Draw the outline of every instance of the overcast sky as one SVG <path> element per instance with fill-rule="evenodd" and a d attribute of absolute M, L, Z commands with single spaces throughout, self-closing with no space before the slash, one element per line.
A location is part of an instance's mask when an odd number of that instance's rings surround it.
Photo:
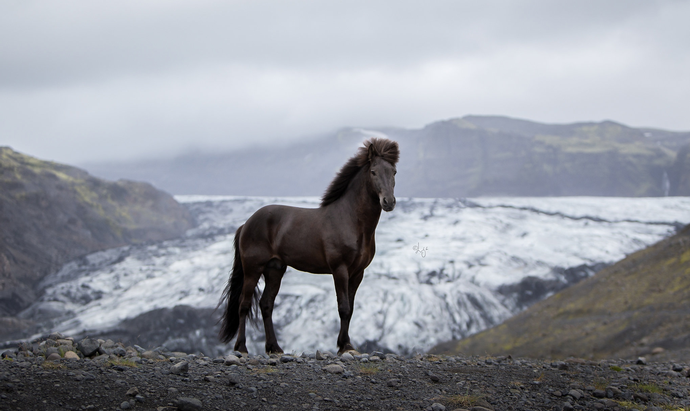
<path fill-rule="evenodd" d="M 632 125 L 690 132 L 690 1 L 489 0 L 417 1 L 385 0 L 347 1 L 173 1 L 58 1 L 4 0 L 0 3 L 0 143 L 34 156 L 68 163 L 173 156 L 190 149 L 227 150 L 247 145 L 309 137 L 345 126 L 394 126 L 417 128 L 434 121 L 471 114 L 503 115 L 551 123 L 610 120 Z"/>

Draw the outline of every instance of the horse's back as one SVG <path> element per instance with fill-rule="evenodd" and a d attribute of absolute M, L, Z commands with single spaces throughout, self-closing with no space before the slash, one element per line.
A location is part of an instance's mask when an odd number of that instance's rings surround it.
<path fill-rule="evenodd" d="M 259 264 L 274 258 L 299 270 L 324 272 L 326 265 L 323 254 L 323 227 L 320 209 L 311 209 L 280 205 L 268 205 L 257 210 L 247 221 L 243 229 L 240 244 L 244 257 L 255 258 Z"/>

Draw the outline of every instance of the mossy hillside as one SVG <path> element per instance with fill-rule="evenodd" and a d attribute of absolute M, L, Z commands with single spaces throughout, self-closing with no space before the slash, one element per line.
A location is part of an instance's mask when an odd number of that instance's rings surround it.
<path fill-rule="evenodd" d="M 36 298 L 34 287 L 43 277 L 71 259 L 95 251 L 123 245 L 174 238 L 193 226 L 193 222 L 187 210 L 176 202 L 171 196 L 156 189 L 149 184 L 127 181 L 110 182 L 98 179 L 77 168 L 48 161 L 42 161 L 15 151 L 7 147 L 0 147 L 0 249 L 0 315 L 15 314 Z"/>
<path fill-rule="evenodd" d="M 175 226 L 179 216 L 165 213 L 180 207 L 168 196 L 161 196 L 161 193 L 149 184 L 122 180 L 115 182 L 110 182 L 92 177 L 84 171 L 76 168 L 48 161 L 42 161 L 6 148 L 0 148 L 0 183 L 19 202 L 31 202 L 45 205 L 45 200 L 55 196 L 56 192 L 62 192 L 76 202 L 78 207 L 88 210 L 88 218 L 101 219 L 126 243 L 154 240 L 158 235 L 152 235 L 147 228 L 155 231 L 160 230 L 157 226 L 169 224 Z M 189 228 L 189 221 L 180 224 Z"/>
<path fill-rule="evenodd" d="M 632 255 L 592 277 L 548 298 L 498 326 L 455 343 L 449 343 L 436 347 L 434 351 L 451 353 L 525 356 L 537 358 L 564 358 L 570 356 L 589 358 L 628 358 L 655 353 L 655 358 L 687 361 L 690 357 L 690 226 L 689 226 L 677 235 Z"/>
<path fill-rule="evenodd" d="M 670 172 L 675 160 L 679 142 L 690 142 L 690 134 L 684 133 L 659 132 L 659 137 L 650 137 L 650 132 L 610 122 L 563 125 L 549 125 L 505 118 L 468 117 L 433 123 L 421 131 L 415 152 L 411 153 L 415 171 L 407 185 L 420 188 L 422 194 L 431 196 L 439 192 L 447 192 L 449 196 L 514 195 L 573 195 L 664 196 L 663 175 Z"/>

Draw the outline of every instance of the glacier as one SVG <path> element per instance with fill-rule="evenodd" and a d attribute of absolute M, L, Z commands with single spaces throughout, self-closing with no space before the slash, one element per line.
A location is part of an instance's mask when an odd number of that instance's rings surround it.
<path fill-rule="evenodd" d="M 443 199 L 398 198 L 396 209 L 382 215 L 376 234 L 377 251 L 356 296 L 350 332 L 354 346 L 382 349 L 404 354 L 424 351 L 441 342 L 465 337 L 497 324 L 523 309 L 514 295 L 501 292 L 503 287 L 529 279 L 569 285 L 563 270 L 581 266 L 588 275 L 596 271 L 592 268 L 611 263 L 674 233 L 681 226 L 690 223 L 690 197 L 643 198 L 562 197 L 548 198 L 510 198 Z M 123 247 L 95 253 L 70 262 L 41 282 L 42 297 L 20 315 L 42 323 L 42 331 L 58 331 L 71 335 L 96 335 L 118 327 L 125 321 L 156 309 L 187 306 L 199 309 L 214 309 L 227 282 L 234 256 L 233 241 L 235 230 L 257 209 L 267 204 L 282 204 L 303 207 L 318 207 L 318 197 L 290 197 L 176 196 L 177 200 L 188 207 L 199 224 L 177 240 Z M 339 320 L 332 276 L 300 273 L 290 268 L 285 274 L 273 315 L 280 345 L 287 353 L 336 349 Z M 248 328 L 248 347 L 251 353 L 263 353 L 263 328 Z M 231 351 L 233 344 L 223 345 L 213 338 L 214 330 L 205 330 L 206 349 L 218 354 Z"/>

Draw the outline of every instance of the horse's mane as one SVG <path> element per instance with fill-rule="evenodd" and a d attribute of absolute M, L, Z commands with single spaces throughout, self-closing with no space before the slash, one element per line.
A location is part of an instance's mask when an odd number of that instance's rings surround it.
<path fill-rule="evenodd" d="M 347 189 L 350 182 L 363 167 L 370 163 L 369 153 L 370 145 L 374 155 L 382 158 L 394 166 L 399 161 L 399 148 L 397 142 L 382 138 L 371 138 L 363 143 L 363 147 L 359 148 L 356 154 L 345 163 L 328 187 L 321 200 L 321 208 L 334 202 L 341 197 Z"/>

